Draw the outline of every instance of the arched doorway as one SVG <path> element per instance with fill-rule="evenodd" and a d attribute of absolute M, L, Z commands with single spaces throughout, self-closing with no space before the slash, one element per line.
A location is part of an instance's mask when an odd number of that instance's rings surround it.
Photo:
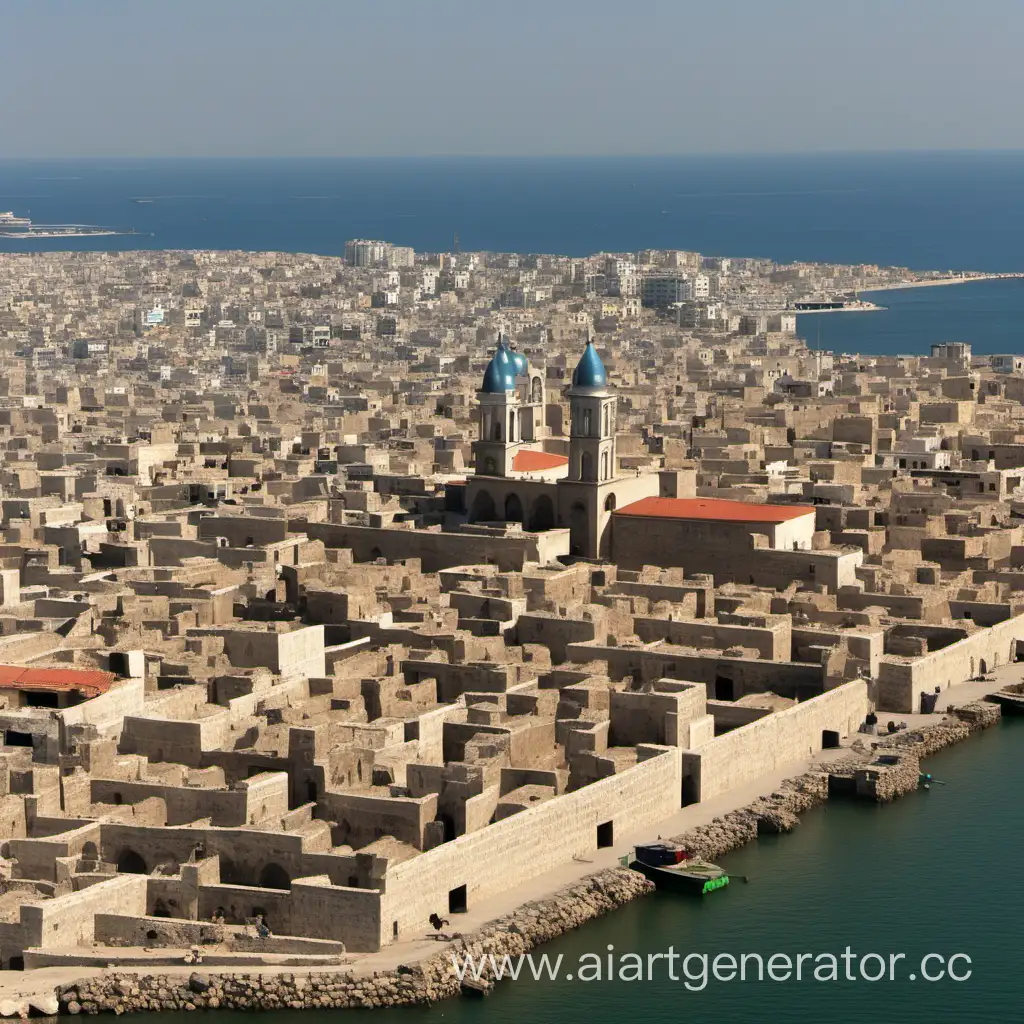
<path fill-rule="evenodd" d="M 508 522 L 523 522 L 523 508 L 522 503 L 518 495 L 512 493 L 506 496 L 504 507 L 504 519 Z"/>
<path fill-rule="evenodd" d="M 590 534 L 587 510 L 583 502 L 575 502 L 570 509 L 570 553 L 579 556 L 587 556 L 590 550 Z"/>
<path fill-rule="evenodd" d="M 604 506 L 605 511 L 614 511 L 616 507 L 616 498 L 614 493 L 608 495 L 605 501 Z"/>
<path fill-rule="evenodd" d="M 495 504 L 493 498 L 487 490 L 479 490 L 474 497 L 470 512 L 469 521 L 473 523 L 483 521 L 493 521 L 497 519 Z"/>
<path fill-rule="evenodd" d="M 246 885 L 251 883 L 235 862 L 228 858 L 221 856 L 219 862 L 219 876 L 221 884 L 234 885 Z"/>
<path fill-rule="evenodd" d="M 145 875 L 149 873 L 146 863 L 142 856 L 133 850 L 126 849 L 119 856 L 117 860 L 117 870 L 121 873 L 128 873 Z"/>
<path fill-rule="evenodd" d="M 290 876 L 287 871 L 279 865 L 275 863 L 271 863 L 266 865 L 260 873 L 259 882 L 260 887 L 286 890 L 290 890 L 291 884 Z"/>
<path fill-rule="evenodd" d="M 532 506 L 529 525 L 530 530 L 538 532 L 552 529 L 555 524 L 555 518 L 553 502 L 547 494 L 539 496 Z"/>

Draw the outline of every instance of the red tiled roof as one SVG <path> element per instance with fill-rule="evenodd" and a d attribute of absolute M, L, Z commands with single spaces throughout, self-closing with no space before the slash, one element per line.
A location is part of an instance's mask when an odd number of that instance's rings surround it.
<path fill-rule="evenodd" d="M 810 506 L 764 504 L 712 498 L 688 498 L 646 497 L 617 510 L 615 514 L 653 518 L 670 518 L 692 520 L 778 524 L 814 513 L 814 508 Z"/>
<path fill-rule="evenodd" d="M 92 697 L 105 693 L 109 689 L 115 678 L 114 674 L 97 670 L 76 670 L 53 668 L 31 668 L 23 666 L 0 665 L 0 689 L 79 690 Z"/>
<path fill-rule="evenodd" d="M 537 472 L 562 467 L 568 465 L 568 458 L 564 456 L 541 451 L 525 450 L 514 455 L 512 469 L 517 472 Z"/>

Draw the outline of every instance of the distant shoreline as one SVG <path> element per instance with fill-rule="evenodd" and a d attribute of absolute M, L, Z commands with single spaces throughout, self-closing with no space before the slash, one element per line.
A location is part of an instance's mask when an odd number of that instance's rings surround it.
<path fill-rule="evenodd" d="M 924 279 L 916 281 L 877 285 L 862 289 L 861 293 L 866 294 L 876 292 L 971 283 L 981 281 L 1012 279 L 1024 279 L 1024 272 L 1013 272 L 1011 273 L 998 273 L 963 276 L 956 275 L 947 277 Z"/>
<path fill-rule="evenodd" d="M 829 307 L 818 309 L 796 309 L 788 308 L 779 312 L 800 316 L 807 315 L 883 311 L 888 308 L 871 302 L 861 302 L 857 304 L 852 304 L 839 307 Z"/>
<path fill-rule="evenodd" d="M 56 238 L 85 238 L 111 236 L 130 236 L 137 233 L 132 231 L 99 230 L 95 231 L 69 232 L 52 232 L 0 233 L 0 241 L 9 239 L 16 240 L 49 239 Z"/>
<path fill-rule="evenodd" d="M 858 290 L 857 295 L 869 295 L 873 293 L 952 285 L 966 284 L 980 281 L 1024 279 L 1024 272 L 1010 272 L 964 276 L 957 275 L 939 278 L 922 279 L 917 281 L 878 285 Z M 852 304 L 841 307 L 802 310 L 789 309 L 782 311 L 800 316 L 828 313 L 846 313 L 884 311 L 889 307 L 862 300 L 860 304 Z"/>

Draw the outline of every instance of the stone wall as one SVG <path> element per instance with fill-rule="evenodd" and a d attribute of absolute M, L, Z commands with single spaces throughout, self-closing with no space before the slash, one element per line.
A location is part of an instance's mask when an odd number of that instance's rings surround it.
<path fill-rule="evenodd" d="M 919 713 L 921 694 L 933 692 L 937 686 L 943 690 L 1017 659 L 1017 643 L 1024 640 L 1024 616 L 1018 616 L 977 632 L 944 648 L 915 659 L 883 657 L 880 662 L 876 693 L 876 702 L 879 710 L 885 712 Z"/>
<path fill-rule="evenodd" d="M 321 540 L 328 548 L 350 548 L 357 561 L 368 561 L 384 556 L 388 561 L 420 558 L 423 572 L 435 572 L 441 569 L 473 563 L 494 563 L 503 571 L 520 571 L 526 562 L 550 563 L 569 552 L 569 530 L 553 530 L 538 534 L 524 533 L 516 536 L 478 535 L 389 528 L 308 523 L 302 526 L 311 539 Z"/>
<path fill-rule="evenodd" d="M 197 768 L 203 764 L 203 752 L 222 749 L 227 742 L 230 726 L 230 714 L 226 711 L 219 711 L 194 721 L 182 721 L 153 717 L 126 717 L 120 743 L 120 752 L 145 756 L 152 762 L 172 762 Z"/>
<path fill-rule="evenodd" d="M 792 655 L 791 622 L 787 616 L 762 627 L 741 624 L 724 623 L 703 619 L 687 620 L 635 617 L 634 626 L 637 637 L 645 643 L 663 639 L 672 644 L 700 649 L 724 650 L 733 647 L 756 649 L 760 658 L 771 661 L 790 660 Z"/>
<path fill-rule="evenodd" d="M 478 960 L 489 955 L 516 957 L 654 890 L 653 884 L 637 872 L 616 867 L 590 876 L 545 899 L 532 902 L 449 944 L 421 963 L 359 977 L 347 971 L 261 974 L 210 974 L 199 970 L 190 975 L 143 975 L 109 972 L 60 987 L 54 1000 L 36 998 L 43 1011 L 82 1014 L 211 1009 L 255 1010 L 373 1008 L 430 1004 L 466 990 L 453 966 L 453 956 L 461 964 L 467 954 Z M 494 987 L 488 972 L 472 987 L 479 991 Z"/>
<path fill-rule="evenodd" d="M 869 710 L 867 683 L 855 680 L 802 703 L 766 716 L 715 738 L 697 750 L 684 752 L 684 770 L 694 781 L 687 794 L 693 799 L 703 801 L 774 772 L 781 767 L 820 752 L 823 748 L 823 731 L 832 730 L 843 736 L 856 732 Z"/>
<path fill-rule="evenodd" d="M 597 644 L 570 644 L 567 649 L 568 658 L 577 663 L 587 663 L 597 659 L 606 661 L 608 677 L 616 681 L 632 675 L 637 681 L 652 681 L 663 678 L 705 683 L 710 698 L 734 700 L 751 693 L 773 692 L 782 696 L 805 699 L 818 695 L 825 689 L 827 676 L 826 665 L 771 661 L 699 654 L 689 649 L 666 644 L 651 648 L 601 646 Z M 730 694 L 723 693 L 723 683 L 729 683 Z"/>
<path fill-rule="evenodd" d="M 646 752 L 655 754 L 632 768 L 463 836 L 388 870 L 386 891 L 382 897 L 382 944 L 390 942 L 395 934 L 402 935 L 423 930 L 431 913 L 448 916 L 448 893 L 465 885 L 467 904 L 471 909 L 487 898 L 507 890 L 579 856 L 586 857 L 597 849 L 597 825 L 611 821 L 613 833 L 621 834 L 658 823 L 679 810 L 681 799 L 680 752 L 651 746 Z"/>
<path fill-rule="evenodd" d="M 684 568 L 688 574 L 706 573 L 713 575 L 716 583 L 737 582 L 786 589 L 794 580 L 823 584 L 833 593 L 841 586 L 856 584 L 855 569 L 863 561 L 863 552 L 774 550 L 755 543 L 765 543 L 764 534 L 754 534 L 754 527 L 744 524 L 663 519 L 613 514 L 612 547 L 616 564 L 622 569 L 641 569 L 646 565 Z"/>
<path fill-rule="evenodd" d="M 88 946 L 94 942 L 95 915 L 116 906 L 125 913 L 139 915 L 145 912 L 147 882 L 145 878 L 135 875 L 119 875 L 80 891 L 35 904 L 26 904 L 21 906 L 21 924 L 24 948 L 42 948 Z"/>
<path fill-rule="evenodd" d="M 903 732 L 882 739 L 873 745 L 876 751 L 865 748 L 848 760 L 832 765 L 823 764 L 802 775 L 783 781 L 770 796 L 760 797 L 750 804 L 671 838 L 699 857 L 714 860 L 756 839 L 760 834 L 790 831 L 799 823 L 799 815 L 829 800 L 831 774 L 836 773 L 846 776 L 876 759 L 878 753 L 893 752 L 907 758 L 908 765 L 918 765 L 920 760 L 967 738 L 975 732 L 996 724 L 1000 719 L 999 707 L 981 700 L 953 709 L 949 717 L 914 732 Z M 883 790 L 872 797 L 884 803 L 899 793 Z M 912 788 L 916 788 L 918 779 L 915 771 Z"/>

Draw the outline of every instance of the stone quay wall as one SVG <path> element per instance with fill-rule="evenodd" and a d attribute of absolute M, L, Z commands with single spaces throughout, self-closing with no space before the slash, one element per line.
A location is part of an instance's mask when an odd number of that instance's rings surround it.
<path fill-rule="evenodd" d="M 879 754 L 897 754 L 901 757 L 900 770 L 893 773 L 891 784 L 880 787 L 876 799 L 885 803 L 918 787 L 920 761 L 940 750 L 960 742 L 974 733 L 997 723 L 1001 717 L 1001 708 L 989 702 L 977 701 L 950 710 L 948 718 L 917 730 L 897 733 L 872 743 L 873 750 L 864 748 L 853 757 L 831 765 L 827 764 L 782 783 L 777 791 L 750 804 L 671 838 L 698 856 L 713 860 L 754 840 L 761 834 L 791 831 L 799 822 L 799 815 L 829 800 L 829 779 L 831 774 L 848 775 L 874 761 Z"/>
<path fill-rule="evenodd" d="M 306 973 L 191 973 L 140 975 L 113 971 L 59 988 L 54 1001 L 63 1015 L 228 1008 L 241 1010 L 373 1008 L 429 1004 L 467 992 L 486 993 L 495 984 L 486 970 L 478 982 L 462 983 L 453 967 L 453 956 L 461 965 L 466 957 L 515 957 L 655 890 L 653 884 L 637 872 L 624 868 L 613 868 L 595 873 L 547 898 L 526 904 L 470 934 L 460 937 L 423 961 L 362 977 L 347 971 L 317 971 Z M 950 710 L 948 718 L 917 730 L 886 736 L 856 751 L 853 757 L 784 781 L 775 793 L 672 838 L 700 856 L 713 860 L 756 839 L 761 834 L 791 831 L 799 822 L 799 815 L 829 800 L 829 779 L 832 772 L 847 774 L 876 760 L 879 754 L 897 753 L 906 767 L 896 788 L 879 791 L 876 798 L 885 802 L 917 786 L 919 761 L 998 722 L 1002 713 L 996 704 L 978 701 Z"/>
<path fill-rule="evenodd" d="M 612 868 L 593 874 L 546 899 L 530 902 L 476 931 L 445 945 L 443 950 L 418 963 L 361 977 L 345 971 L 298 973 L 210 973 L 138 975 L 114 971 L 60 988 L 58 995 L 60 1013 L 72 1014 L 117 1013 L 168 1010 L 173 1011 L 222 1008 L 241 1010 L 374 1008 L 426 1004 L 453 997 L 470 988 L 484 993 L 494 985 L 487 971 L 479 981 L 464 986 L 453 967 L 453 956 L 462 965 L 465 957 L 518 956 L 654 890 L 654 885 L 638 873 L 626 868 Z"/>

